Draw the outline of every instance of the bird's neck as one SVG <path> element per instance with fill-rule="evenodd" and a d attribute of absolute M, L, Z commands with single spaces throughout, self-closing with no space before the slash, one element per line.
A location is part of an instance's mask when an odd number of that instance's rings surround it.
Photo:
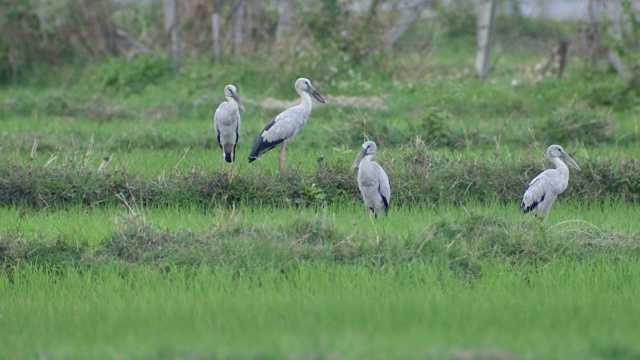
<path fill-rule="evenodd" d="M 305 91 L 299 91 L 299 95 L 300 95 L 302 101 L 300 105 L 300 107 L 304 109 L 309 114 L 312 108 L 312 100 L 310 94 Z"/>
<path fill-rule="evenodd" d="M 238 106 L 237 102 L 232 98 L 229 98 L 228 96 L 227 101 L 228 103 L 235 108 L 239 107 Z"/>
<path fill-rule="evenodd" d="M 568 167 L 560 158 L 556 157 L 550 159 L 553 164 L 555 165 L 557 170 L 563 173 L 568 173 L 569 171 Z"/>

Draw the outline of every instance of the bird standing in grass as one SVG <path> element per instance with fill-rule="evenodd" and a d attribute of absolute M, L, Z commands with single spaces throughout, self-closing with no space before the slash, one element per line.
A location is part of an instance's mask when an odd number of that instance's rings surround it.
<path fill-rule="evenodd" d="M 295 137 L 308 120 L 312 107 L 312 96 L 321 103 L 325 103 L 324 99 L 313 86 L 309 80 L 304 78 L 298 78 L 295 83 L 295 89 L 301 97 L 301 104 L 290 108 L 281 113 L 268 123 L 255 140 L 248 158 L 249 162 L 252 162 L 260 156 L 271 149 L 281 144 L 281 149 L 278 157 L 281 172 L 285 170 L 285 149 L 286 143 Z"/>
<path fill-rule="evenodd" d="M 546 152 L 547 158 L 557 167 L 554 169 L 549 169 L 545 170 L 532 179 L 529 183 L 524 192 L 520 208 L 524 213 L 533 212 L 536 216 L 545 214 L 551 207 L 559 194 L 567 188 L 569 176 L 569 169 L 567 165 L 579 171 L 581 170 L 577 163 L 558 145 L 550 145 Z"/>
<path fill-rule="evenodd" d="M 238 97 L 236 89 L 234 85 L 226 85 L 224 89 L 224 94 L 227 100 L 220 104 L 214 114 L 214 124 L 217 140 L 222 151 L 224 160 L 229 163 L 233 163 L 235 159 L 235 154 L 236 146 L 238 142 L 241 119 L 239 109 L 245 110 L 243 105 Z"/>
<path fill-rule="evenodd" d="M 381 166 L 373 160 L 377 150 L 377 146 L 375 142 L 371 141 L 367 141 L 362 146 L 362 150 L 351 167 L 352 172 L 357 167 L 359 168 L 358 173 L 358 186 L 366 207 L 373 212 L 376 218 L 384 211 L 386 213 L 388 210 L 391 197 L 391 192 L 389 180 L 387 175 Z"/>

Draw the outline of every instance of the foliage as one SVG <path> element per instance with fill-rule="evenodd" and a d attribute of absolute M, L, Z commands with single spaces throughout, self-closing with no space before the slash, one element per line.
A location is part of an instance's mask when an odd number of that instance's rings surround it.
<path fill-rule="evenodd" d="M 580 103 L 578 104 L 571 104 L 565 109 L 559 109 L 549 116 L 546 123 L 543 128 L 544 129 L 545 143 L 551 143 L 553 142 L 565 144 L 579 143 L 580 142 L 593 145 L 600 143 L 607 143 L 612 141 L 612 134 L 614 130 L 614 124 L 609 115 L 602 112 L 594 110 L 585 104 Z"/>
<path fill-rule="evenodd" d="M 336 31 L 339 23 L 340 16 L 344 13 L 337 0 L 321 0 L 320 5 L 319 14 L 312 14 L 308 12 L 305 15 L 309 17 L 306 21 L 311 29 L 321 43 L 323 47 L 327 47 L 331 43 L 330 39 L 334 39 L 338 35 L 339 37 L 339 31 Z"/>
<path fill-rule="evenodd" d="M 208 52 L 212 2 L 179 2 L 188 20 L 180 28 L 188 55 L 181 70 L 174 73 L 156 47 L 163 46 L 161 22 L 158 2 L 149 2 L 152 12 L 118 11 L 92 30 L 118 30 L 117 54 L 81 70 L 64 64 L 49 73 L 48 82 L 0 88 L 0 264 L 0 337 L 7 340 L 0 357 L 23 358 L 117 357 L 122 358 L 587 358 L 637 357 L 639 251 L 640 171 L 636 91 L 620 94 L 623 85 L 614 73 L 569 66 L 563 79 L 535 79 L 529 70 L 542 55 L 540 42 L 560 30 L 544 22 L 512 20 L 504 28 L 521 24 L 521 34 L 540 38 L 522 39 L 504 30 L 510 49 L 501 53 L 492 80 L 480 85 L 470 70 L 475 44 L 472 6 L 442 19 L 425 18 L 414 24 L 400 46 L 375 56 L 376 37 L 390 26 L 395 14 L 370 12 L 365 14 L 350 13 L 344 1 L 298 2 L 305 25 L 297 35 L 310 41 L 294 49 L 295 61 L 270 47 L 277 18 L 277 8 L 250 0 L 222 5 L 224 29 L 234 21 L 234 4 L 251 4 L 252 28 L 237 56 L 212 64 L 197 57 Z M 297 101 L 291 85 L 297 76 L 310 77 L 328 104 L 314 107 L 311 119 L 287 149 L 287 172 L 277 172 L 276 149 L 249 165 L 244 155 L 263 125 L 283 108 L 270 97 Z M 549 165 L 542 152 L 549 143 L 562 143 L 583 169 L 570 175 L 569 186 L 544 221 L 518 213 L 518 202 L 526 182 Z M 380 144 L 377 159 L 391 177 L 392 195 L 390 213 L 376 220 L 367 217 L 350 166 L 366 135 Z M 210 119 L 227 83 L 235 84 L 245 105 L 238 149 L 239 160 L 232 169 L 222 162 Z M 81 4 L 76 16 L 102 16 L 101 10 L 87 9 L 85 1 L 67 0 L 46 5 Z M 441 29 L 439 23 L 460 22 L 467 30 Z M 87 25 L 76 17 L 77 35 L 87 34 Z M 103 60 L 102 46 L 90 57 Z M 109 2 L 119 8 L 132 2 Z"/>
<path fill-rule="evenodd" d="M 449 35 L 453 37 L 460 36 L 467 36 L 470 34 L 475 34 L 477 26 L 477 17 L 474 10 L 476 5 L 471 0 L 455 1 L 449 6 L 442 6 L 437 8 L 437 16 L 442 22 Z"/>
<path fill-rule="evenodd" d="M 241 210 L 225 213 L 214 211 L 211 225 L 203 232 L 188 229 L 168 230 L 147 220 L 146 216 L 156 210 L 130 204 L 128 216 L 116 219 L 115 230 L 111 237 L 93 246 L 70 239 L 60 238 L 25 241 L 19 227 L 0 233 L 0 256 L 7 269 L 20 268 L 21 264 L 30 264 L 49 269 L 62 269 L 66 267 L 95 269 L 114 261 L 133 267 L 149 266 L 161 270 L 171 266 L 186 268 L 202 267 L 236 271 L 249 271 L 253 268 L 293 269 L 301 262 L 323 263 L 328 266 L 341 265 L 354 265 L 375 269 L 395 268 L 411 263 L 445 264 L 457 278 L 472 282 L 483 276 L 483 264 L 491 260 L 507 264 L 516 272 L 535 272 L 561 258 L 577 261 L 600 256 L 623 258 L 638 255 L 638 235 L 628 235 L 607 230 L 588 228 L 578 235 L 572 231 L 549 229 L 534 222 L 524 223 L 473 211 L 459 219 L 442 218 L 430 224 L 424 224 L 419 232 L 386 231 L 377 233 L 375 229 L 346 231 L 339 223 L 345 221 L 327 216 L 326 209 L 312 217 L 305 215 L 314 210 L 297 211 L 285 222 L 262 223 L 249 226 L 241 219 L 252 215 Z"/>
<path fill-rule="evenodd" d="M 102 88 L 119 93 L 129 94 L 141 92 L 147 85 L 157 83 L 170 72 L 171 67 L 171 63 L 170 59 L 163 55 L 143 54 L 127 61 L 117 58 L 113 58 L 95 71 L 94 75 L 98 80 Z"/>
<path fill-rule="evenodd" d="M 630 68 L 631 76 L 635 78 L 640 77 L 640 45 L 640 11 L 631 0 L 621 0 L 622 12 L 622 16 L 619 30 L 621 33 L 619 38 L 611 37 L 608 40 L 611 46 L 621 57 Z M 607 26 L 613 26 L 611 23 Z"/>
<path fill-rule="evenodd" d="M 145 8 L 144 4 L 135 5 L 104 0 L 97 1 L 81 0 L 41 1 L 33 0 L 25 1 L 10 0 L 0 3 L 0 32 L 4 34 L 0 42 L 0 84 L 5 84 L 26 78 L 28 74 L 38 76 L 37 69 L 42 65 L 83 64 L 90 58 L 100 58 L 122 54 L 131 50 L 148 47 L 153 49 L 143 37 L 137 38 L 138 11 Z M 146 36 L 151 36 L 145 28 L 142 32 Z M 148 22 L 154 22 L 158 19 L 148 18 Z M 35 68 L 37 74 L 31 74 Z"/>
<path fill-rule="evenodd" d="M 421 134 L 422 140 L 423 141 L 429 144 L 433 144 L 442 146 L 453 147 L 463 141 L 461 134 L 453 134 L 449 124 L 452 118 L 452 115 L 444 109 L 434 106 L 426 106 L 423 111 L 419 120 L 410 124 L 410 131 L 414 134 Z"/>
<path fill-rule="evenodd" d="M 344 161 L 327 162 L 322 158 L 310 173 L 297 168 L 267 176 L 257 173 L 238 174 L 231 178 L 224 172 L 197 172 L 193 170 L 186 174 L 174 174 L 156 179 L 148 179 L 122 169 L 96 171 L 88 167 L 85 158 L 81 155 L 69 155 L 56 166 L 23 165 L 6 160 L 0 166 L 0 204 L 27 206 L 37 208 L 56 206 L 72 206 L 80 204 L 91 207 L 119 204 L 122 197 L 150 206 L 183 205 L 195 204 L 205 207 L 236 204 L 282 206 L 314 206 L 325 203 L 336 204 L 360 202 L 355 178 Z M 394 202 L 405 205 L 435 205 L 442 201 L 462 205 L 472 199 L 510 203 L 517 201 L 527 180 L 548 165 L 543 161 L 498 158 L 483 160 L 445 156 L 434 153 L 422 142 L 405 148 L 405 155 L 400 159 L 378 160 L 392 176 Z M 572 177 L 569 187 L 563 196 L 570 197 L 575 194 L 585 201 L 601 201 L 611 196 L 635 203 L 640 202 L 640 161 L 632 158 L 624 158 L 617 162 L 604 159 L 589 159 L 580 161 L 584 171 Z"/>
<path fill-rule="evenodd" d="M 343 73 L 357 66 L 373 66 L 379 71 L 393 70 L 394 63 L 384 57 L 404 56 L 407 50 L 418 50 L 428 55 L 428 48 L 444 45 L 440 37 L 471 40 L 476 30 L 476 16 L 472 2 L 467 0 L 432 6 L 433 17 L 419 20 L 408 30 L 411 39 L 401 51 L 392 51 L 388 54 L 380 54 L 381 40 L 387 30 L 394 27 L 401 7 L 395 5 L 388 8 L 374 1 L 366 9 L 354 10 L 354 4 L 332 0 L 296 3 L 292 27 L 301 30 L 289 35 L 288 41 L 297 41 L 298 45 L 283 51 L 274 52 L 273 48 L 278 21 L 277 7 L 254 1 L 244 2 L 252 21 L 247 21 L 240 46 L 233 42 L 238 3 L 224 1 L 220 3 L 192 2 L 180 3 L 182 47 L 191 58 L 201 59 L 210 58 L 211 30 L 211 17 L 216 8 L 221 11 L 223 28 L 230 30 L 228 36 L 222 36 L 224 61 L 235 61 L 239 58 L 257 57 L 276 66 L 303 73 L 315 72 L 326 76 L 322 81 L 338 83 L 343 79 Z M 83 64 L 90 60 L 112 64 L 112 57 L 131 59 L 141 55 L 154 55 L 165 45 L 161 2 L 127 2 L 68 0 L 53 2 L 8 0 L 0 5 L 2 16 L 0 31 L 9 35 L 0 40 L 0 83 L 8 84 L 11 80 L 18 81 L 19 72 L 39 78 L 48 72 L 36 70 L 44 65 Z M 533 42 L 542 50 L 545 42 L 556 41 L 560 33 L 576 32 L 577 24 L 570 22 L 563 24 L 549 20 L 525 18 L 517 9 L 518 1 L 510 4 L 511 12 L 499 11 L 496 32 L 498 42 L 509 42 L 512 51 L 514 37 Z M 614 44 L 616 49 L 634 65 L 638 17 L 629 1 L 623 1 L 625 17 L 629 24 L 620 44 Z M 359 82 L 371 85 L 370 79 L 360 79 Z M 467 43 L 473 48 L 473 40 Z"/>

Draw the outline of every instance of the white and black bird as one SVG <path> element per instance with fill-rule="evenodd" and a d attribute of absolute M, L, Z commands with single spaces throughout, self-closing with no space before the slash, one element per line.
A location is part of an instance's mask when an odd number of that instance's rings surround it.
<path fill-rule="evenodd" d="M 281 113 L 268 123 L 255 140 L 248 158 L 249 162 L 252 162 L 260 156 L 271 149 L 281 144 L 281 149 L 278 157 L 281 171 L 285 168 L 285 149 L 286 143 L 295 137 L 308 120 L 312 107 L 312 96 L 321 103 L 325 103 L 325 101 L 318 91 L 313 86 L 309 80 L 304 78 L 298 78 L 295 83 L 295 89 L 301 97 L 301 104 L 290 108 Z"/>
<path fill-rule="evenodd" d="M 559 145 L 550 145 L 546 152 L 547 158 L 557 167 L 554 169 L 549 169 L 545 170 L 532 179 L 529 183 L 524 192 L 520 208 L 525 213 L 532 212 L 537 216 L 548 212 L 559 194 L 567 188 L 569 176 L 569 169 L 567 165 L 579 171 L 581 170 L 577 163 Z"/>
<path fill-rule="evenodd" d="M 381 166 L 373 160 L 377 150 L 377 146 L 375 142 L 371 141 L 366 141 L 362 146 L 362 150 L 357 157 L 351 169 L 352 171 L 358 166 L 358 186 L 366 207 L 373 212 L 376 218 L 384 211 L 386 213 L 388 210 L 391 198 L 391 190 L 389 180 L 387 175 Z"/>
<path fill-rule="evenodd" d="M 238 142 L 241 119 L 239 109 L 245 110 L 238 96 L 236 89 L 234 85 L 226 85 L 224 89 L 224 94 L 227 100 L 220 104 L 214 114 L 214 125 L 217 139 L 220 147 L 223 153 L 223 157 L 226 162 L 233 163 L 235 159 L 235 154 L 236 146 Z"/>

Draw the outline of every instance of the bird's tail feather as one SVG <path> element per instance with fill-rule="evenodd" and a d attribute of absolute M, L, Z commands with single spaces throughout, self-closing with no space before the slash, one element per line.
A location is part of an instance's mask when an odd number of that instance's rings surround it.
<path fill-rule="evenodd" d="M 233 163 L 235 159 L 235 146 L 228 146 L 224 148 L 223 147 L 225 161 L 229 163 Z"/>

